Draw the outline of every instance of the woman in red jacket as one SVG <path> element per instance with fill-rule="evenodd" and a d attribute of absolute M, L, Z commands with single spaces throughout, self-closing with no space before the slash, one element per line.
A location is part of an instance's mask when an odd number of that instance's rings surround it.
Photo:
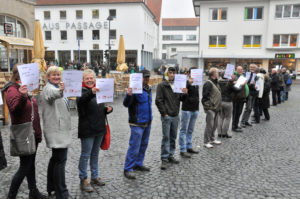
<path fill-rule="evenodd" d="M 11 80 L 5 86 L 3 90 L 5 91 L 5 97 L 10 114 L 12 124 L 20 124 L 32 121 L 31 120 L 32 109 L 31 100 L 33 101 L 34 109 L 34 113 L 33 128 L 35 133 L 36 143 L 36 148 L 41 141 L 42 134 L 41 130 L 40 121 L 36 99 L 28 95 L 27 85 L 20 86 L 20 79 L 18 71 L 17 64 L 13 67 Z M 47 197 L 40 193 L 36 186 L 35 167 L 35 162 L 36 152 L 35 154 L 24 156 L 20 156 L 20 165 L 18 170 L 15 174 L 12 180 L 9 191 L 8 196 L 9 199 L 15 199 L 19 188 L 21 184 L 26 176 L 28 184 L 29 191 L 29 199 L 43 199 Z"/>

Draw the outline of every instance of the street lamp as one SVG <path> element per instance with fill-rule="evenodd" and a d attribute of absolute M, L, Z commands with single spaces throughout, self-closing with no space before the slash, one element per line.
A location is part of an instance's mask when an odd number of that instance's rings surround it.
<path fill-rule="evenodd" d="M 107 70 L 110 66 L 110 55 L 111 51 L 110 53 L 111 49 L 110 36 L 110 23 L 113 19 L 113 16 L 108 16 L 107 20 L 109 21 L 109 27 L 108 31 L 109 29 L 108 33 L 109 31 L 108 40 L 108 55 L 107 66 Z"/>

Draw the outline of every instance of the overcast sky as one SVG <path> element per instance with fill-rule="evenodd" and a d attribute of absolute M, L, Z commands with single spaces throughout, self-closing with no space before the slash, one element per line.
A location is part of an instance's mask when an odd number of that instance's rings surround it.
<path fill-rule="evenodd" d="M 162 17 L 165 18 L 184 18 L 195 17 L 192 0 L 163 0 L 162 7 Z"/>

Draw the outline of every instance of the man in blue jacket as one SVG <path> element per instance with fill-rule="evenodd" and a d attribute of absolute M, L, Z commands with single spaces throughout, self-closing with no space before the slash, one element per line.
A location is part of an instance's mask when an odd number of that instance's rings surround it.
<path fill-rule="evenodd" d="M 132 88 L 127 88 L 127 93 L 122 104 L 126 107 L 128 107 L 129 117 L 129 123 L 131 130 L 131 134 L 127 153 L 124 168 L 124 176 L 129 179 L 137 179 L 132 170 L 147 171 L 151 169 L 143 165 L 145 154 L 148 144 L 151 127 L 152 115 L 152 109 L 151 105 L 152 101 L 152 95 L 150 86 L 148 85 L 149 81 L 150 73 L 147 69 L 142 71 L 143 77 L 143 90 L 142 94 L 132 94 Z"/>

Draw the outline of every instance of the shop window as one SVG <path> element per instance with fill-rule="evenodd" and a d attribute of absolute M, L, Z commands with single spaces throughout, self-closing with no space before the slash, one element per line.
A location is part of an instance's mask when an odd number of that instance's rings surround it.
<path fill-rule="evenodd" d="M 196 41 L 196 35 L 186 35 L 186 40 L 189 41 Z"/>
<path fill-rule="evenodd" d="M 171 52 L 176 52 L 176 48 L 171 48 Z"/>
<path fill-rule="evenodd" d="M 66 18 L 66 11 L 64 10 L 65 11 L 60 11 L 60 18 L 61 20 L 65 20 Z"/>
<path fill-rule="evenodd" d="M 109 16 L 114 17 L 112 18 L 116 18 L 116 9 L 110 9 L 109 12 Z"/>
<path fill-rule="evenodd" d="M 225 48 L 226 46 L 226 36 L 218 35 L 220 36 L 209 36 L 209 47 L 212 48 Z"/>
<path fill-rule="evenodd" d="M 162 53 L 162 59 L 166 59 L 166 53 Z"/>
<path fill-rule="evenodd" d="M 257 48 L 261 47 L 261 36 L 257 35 L 246 35 L 244 36 L 243 47 L 246 48 Z"/>
<path fill-rule="evenodd" d="M 77 40 L 83 40 L 83 31 L 81 30 L 77 30 L 76 32 L 76 36 Z"/>
<path fill-rule="evenodd" d="M 298 35 L 294 34 L 293 35 L 289 35 L 283 34 L 285 35 L 274 35 L 273 38 L 273 47 L 297 47 L 297 39 Z"/>
<path fill-rule="evenodd" d="M 110 39 L 116 39 L 116 30 L 110 30 L 109 35 L 110 35 Z"/>
<path fill-rule="evenodd" d="M 227 8 L 213 8 L 211 9 L 210 10 L 210 20 L 213 21 L 222 21 L 227 20 Z"/>
<path fill-rule="evenodd" d="M 46 20 L 50 20 L 51 18 L 50 11 L 44 11 L 44 19 Z"/>
<path fill-rule="evenodd" d="M 81 10 L 76 10 L 76 19 L 82 19 L 83 17 L 83 11 Z"/>
<path fill-rule="evenodd" d="M 290 5 L 277 5 L 276 7 L 275 18 L 299 18 L 300 16 L 300 4 L 292 4 Z"/>
<path fill-rule="evenodd" d="M 262 19 L 263 13 L 263 8 L 261 7 L 257 7 L 259 8 L 245 8 L 245 14 L 244 19 L 247 20 L 255 20 Z"/>
<path fill-rule="evenodd" d="M 99 11 L 97 8 L 96 10 L 92 10 L 92 18 L 95 19 L 99 19 Z"/>
<path fill-rule="evenodd" d="M 93 40 L 99 40 L 100 38 L 100 31 L 98 30 L 93 30 L 92 32 L 92 36 Z"/>
<path fill-rule="evenodd" d="M 67 40 L 67 31 L 60 31 L 61 35 L 61 40 Z"/>
<path fill-rule="evenodd" d="M 51 31 L 45 31 L 45 40 L 52 40 L 52 38 Z"/>

